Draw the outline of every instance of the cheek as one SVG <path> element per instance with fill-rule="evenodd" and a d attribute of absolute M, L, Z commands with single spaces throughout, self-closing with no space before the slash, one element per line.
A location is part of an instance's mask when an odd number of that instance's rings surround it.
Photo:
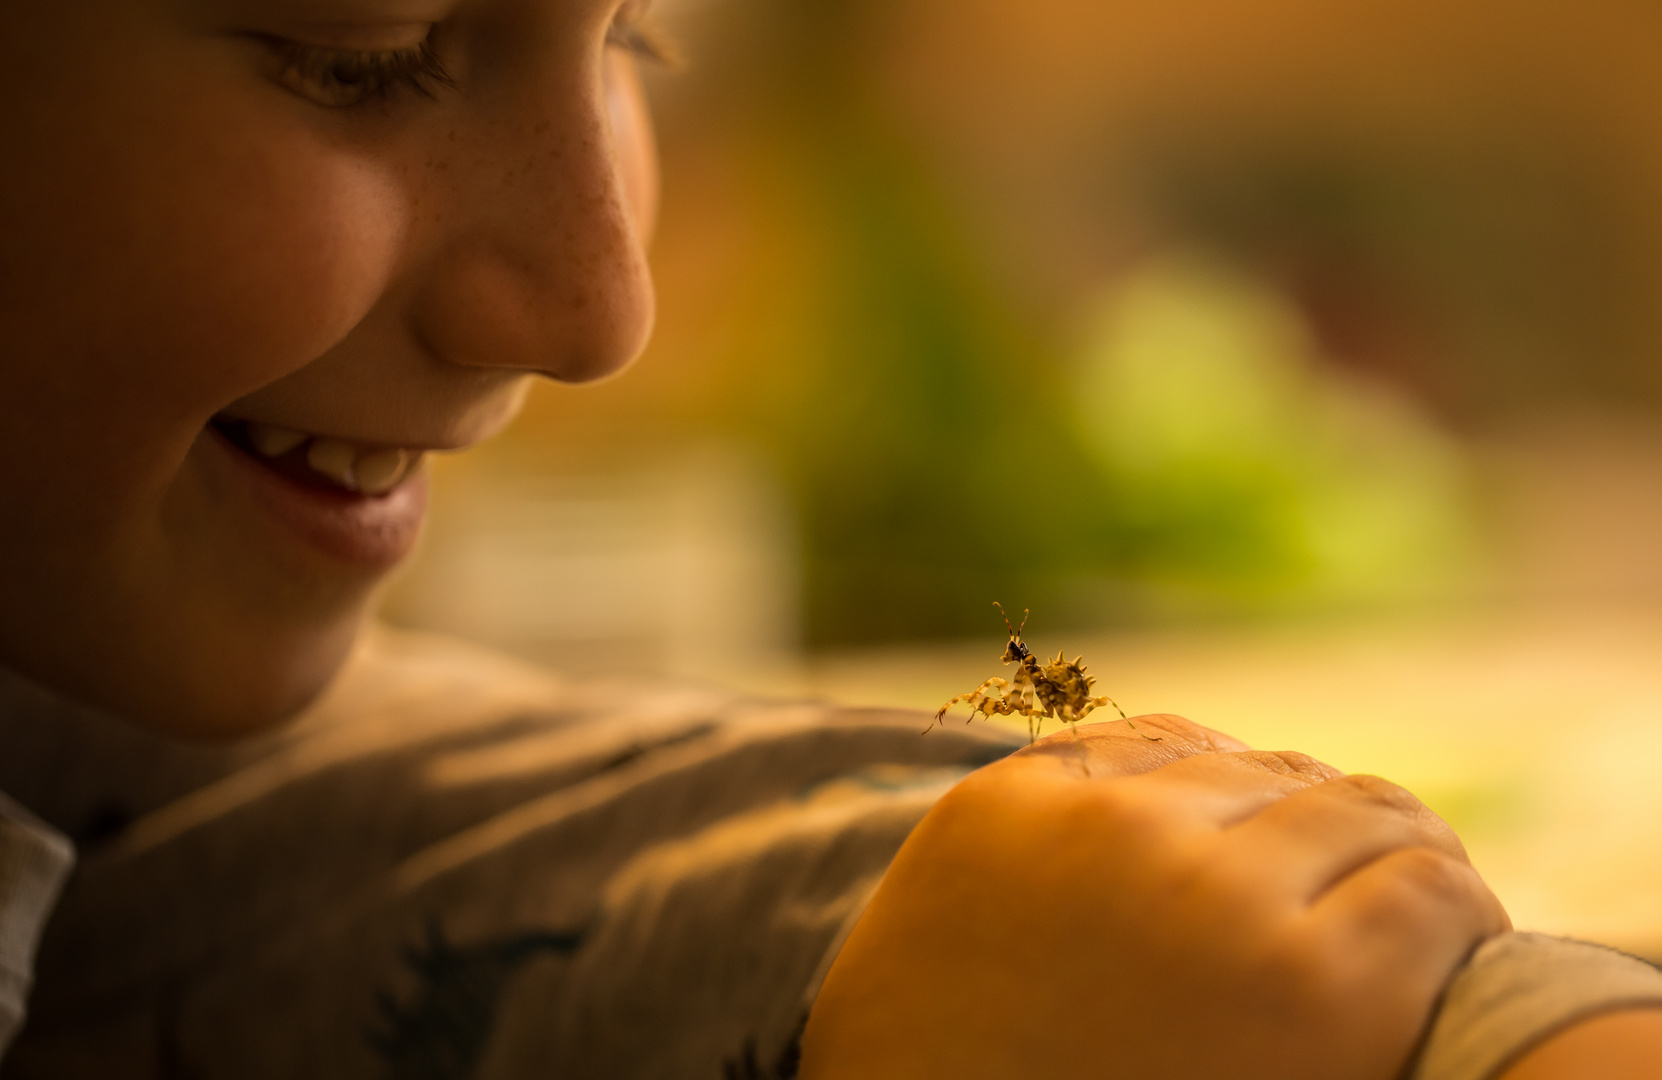
<path fill-rule="evenodd" d="M 18 240 L 5 257 L 7 282 L 18 285 L 4 311 L 9 341 L 33 343 L 32 355 L 52 357 L 57 385 L 74 390 L 79 416 L 114 409 L 146 415 L 165 427 L 192 429 L 235 398 L 306 364 L 344 336 L 374 304 L 392 272 L 407 221 L 407 199 L 386 166 L 332 144 L 304 125 L 305 115 L 268 95 L 217 98 L 183 87 L 134 102 L 70 100 L 53 112 L 79 130 L 72 142 L 49 130 L 34 155 L 50 162 L 32 181 L 6 186 L 31 212 L 5 215 Z"/>
<path fill-rule="evenodd" d="M 131 360 L 146 369 L 172 371 L 169 412 L 197 422 L 230 402 L 309 363 L 340 341 L 376 303 L 391 277 L 406 227 L 405 199 L 383 168 L 320 143 L 301 132 L 266 129 L 266 139 L 218 143 L 206 168 L 132 209 L 145 217 L 145 246 L 159 254 L 143 282 L 132 282 L 124 321 L 138 330 L 130 339 L 151 343 Z"/>

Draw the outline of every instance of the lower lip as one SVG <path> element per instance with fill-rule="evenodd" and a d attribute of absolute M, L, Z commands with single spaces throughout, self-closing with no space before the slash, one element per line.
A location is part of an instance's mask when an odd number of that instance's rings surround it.
<path fill-rule="evenodd" d="M 410 553 L 421 531 L 427 504 L 426 472 L 418 470 L 388 492 L 373 496 L 298 483 L 261 463 L 211 426 L 204 431 L 212 456 L 223 461 L 260 506 L 281 525 L 330 559 L 368 569 L 389 570 Z"/>

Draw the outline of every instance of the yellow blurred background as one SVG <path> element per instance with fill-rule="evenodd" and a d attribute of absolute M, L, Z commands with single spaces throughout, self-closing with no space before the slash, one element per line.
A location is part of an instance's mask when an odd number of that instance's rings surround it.
<path fill-rule="evenodd" d="M 631 373 L 600 386 L 539 388 L 517 428 L 487 448 L 434 464 L 436 515 L 419 557 L 386 598 L 388 620 L 460 633 L 575 671 L 708 679 L 768 691 L 929 708 L 994 673 L 1005 634 L 990 601 L 1032 610 L 1033 645 L 1080 652 L 1127 710 L 1179 712 L 1263 746 L 1294 748 L 1405 783 L 1453 821 L 1521 927 L 1579 934 L 1662 958 L 1662 199 L 1662 8 L 1616 1 L 1025 0 L 659 0 L 658 14 L 687 58 L 680 70 L 649 74 L 660 121 L 666 197 L 654 255 L 661 302 L 657 339 Z"/>

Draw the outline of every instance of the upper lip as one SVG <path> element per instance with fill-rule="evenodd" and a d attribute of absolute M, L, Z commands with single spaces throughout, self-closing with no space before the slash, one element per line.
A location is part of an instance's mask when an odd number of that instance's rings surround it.
<path fill-rule="evenodd" d="M 243 416 L 227 412 L 214 415 L 214 423 L 222 427 L 243 426 L 282 429 L 299 433 L 306 439 L 332 439 L 367 448 L 394 448 L 416 453 L 457 451 L 466 449 L 481 440 L 476 437 L 442 436 L 436 437 L 390 432 L 369 434 L 310 427 L 302 423 Z"/>

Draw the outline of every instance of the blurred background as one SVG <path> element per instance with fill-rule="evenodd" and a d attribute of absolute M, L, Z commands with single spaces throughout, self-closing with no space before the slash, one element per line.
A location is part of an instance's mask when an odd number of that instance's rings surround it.
<path fill-rule="evenodd" d="M 436 512 L 421 554 L 385 600 L 390 622 L 463 634 L 572 671 L 706 679 L 757 690 L 928 708 L 996 673 L 1005 633 L 991 601 L 1031 611 L 1030 642 L 1082 654 L 1130 712 L 1177 711 L 1265 747 L 1291 747 L 1405 783 L 1456 825 L 1521 927 L 1579 934 L 1662 957 L 1662 199 L 1662 8 L 1620 0 L 1359 0 L 1339 6 L 1308 0 L 658 0 L 657 15 L 687 60 L 650 78 L 660 125 L 666 197 L 654 254 L 661 312 L 655 344 L 628 375 L 596 387 L 540 387 L 516 428 L 488 447 L 434 464 Z"/>

